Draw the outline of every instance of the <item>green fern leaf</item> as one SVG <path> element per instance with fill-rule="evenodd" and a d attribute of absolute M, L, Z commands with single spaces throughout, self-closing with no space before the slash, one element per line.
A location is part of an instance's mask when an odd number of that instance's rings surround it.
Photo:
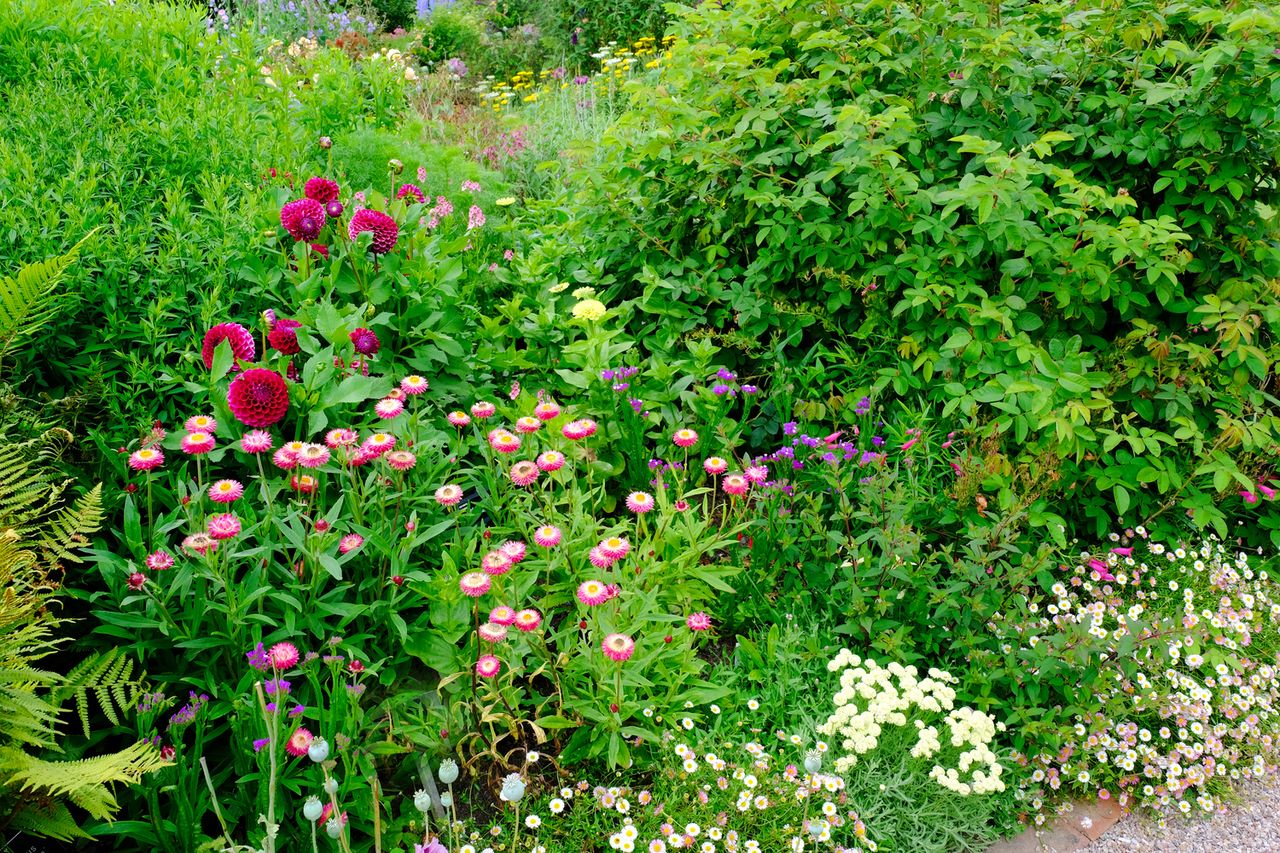
<path fill-rule="evenodd" d="M 103 517 L 101 498 L 101 484 L 97 484 L 71 507 L 62 509 L 50 520 L 40 541 L 44 549 L 44 560 L 51 565 L 64 561 L 83 562 L 75 552 L 88 544 L 88 536 L 100 527 Z"/>
<path fill-rule="evenodd" d="M 134 704 L 141 689 L 140 681 L 133 677 L 134 662 L 115 648 L 89 658 L 73 668 L 50 694 L 50 702 L 58 707 L 73 698 L 85 736 L 90 735 L 89 698 L 92 693 L 106 717 L 114 724 L 119 725 L 121 712 L 127 712 Z"/>
<path fill-rule="evenodd" d="M 25 266 L 14 276 L 0 277 L 0 359 L 21 339 L 34 333 L 53 316 L 53 292 L 74 260 L 83 241 L 62 256 Z"/>

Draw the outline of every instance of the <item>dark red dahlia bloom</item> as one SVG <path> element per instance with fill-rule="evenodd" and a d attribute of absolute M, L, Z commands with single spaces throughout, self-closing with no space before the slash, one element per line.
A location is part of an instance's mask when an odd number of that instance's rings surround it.
<path fill-rule="evenodd" d="M 380 341 L 377 336 L 372 330 L 365 328 L 358 328 L 351 332 L 349 336 L 357 352 L 363 355 L 370 356 L 376 354 L 380 348 Z"/>
<path fill-rule="evenodd" d="M 396 195 L 397 199 L 402 199 L 411 194 L 416 199 L 418 203 L 424 203 L 426 199 L 424 192 L 420 188 L 415 185 L 410 183 L 406 183 L 401 186 Z"/>
<path fill-rule="evenodd" d="M 329 256 L 329 248 L 327 245 L 312 243 L 310 246 L 311 250 L 316 254 L 321 256 L 327 259 Z"/>
<path fill-rule="evenodd" d="M 395 245 L 398 238 L 398 226 L 393 218 L 382 212 L 366 208 L 356 212 L 351 218 L 348 229 L 350 239 L 356 240 L 360 233 L 367 231 L 373 233 L 373 240 L 369 247 L 370 252 L 380 255 L 389 252 Z"/>
<path fill-rule="evenodd" d="M 258 428 L 270 426 L 281 420 L 287 411 L 290 400 L 286 380 L 273 370 L 257 368 L 245 371 L 233 380 L 228 391 L 228 404 L 234 416 L 245 425 Z"/>
<path fill-rule="evenodd" d="M 334 181 L 320 177 L 312 177 L 305 182 L 303 195 L 323 205 L 338 199 L 340 192 L 339 185 Z"/>
<path fill-rule="evenodd" d="M 296 330 L 301 327 L 302 323 L 291 319 L 280 319 L 274 324 L 268 335 L 268 344 L 284 355 L 293 355 L 300 352 L 300 346 L 298 342 Z"/>
<path fill-rule="evenodd" d="M 210 328 L 204 337 L 202 347 L 202 356 L 206 369 L 212 370 L 215 349 L 221 341 L 226 340 L 230 343 L 234 358 L 238 361 L 252 362 L 255 358 L 256 348 L 253 336 L 245 327 L 235 323 L 223 323 Z"/>
<path fill-rule="evenodd" d="M 323 206 L 309 197 L 288 202 L 282 207 L 280 217 L 282 225 L 296 241 L 314 241 L 324 228 L 326 217 Z"/>

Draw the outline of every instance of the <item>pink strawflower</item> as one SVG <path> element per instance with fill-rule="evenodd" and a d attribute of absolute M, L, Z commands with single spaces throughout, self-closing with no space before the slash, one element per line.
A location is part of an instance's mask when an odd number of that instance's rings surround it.
<path fill-rule="evenodd" d="M 319 444 L 308 443 L 295 453 L 297 460 L 304 468 L 320 468 L 331 458 L 331 451 L 326 447 Z"/>
<path fill-rule="evenodd" d="M 228 391 L 228 404 L 234 416 L 243 424 L 253 427 L 265 427 L 277 423 L 286 415 L 289 403 L 289 392 L 285 379 L 273 370 L 258 368 L 244 371 L 232 381 Z"/>
<path fill-rule="evenodd" d="M 553 419 L 561 414 L 561 410 L 560 406 L 553 402 L 548 401 L 537 404 L 534 410 L 534 416 L 541 421 L 548 421 Z"/>
<path fill-rule="evenodd" d="M 359 441 L 357 432 L 347 428 L 337 428 L 327 432 L 325 438 L 325 443 L 329 448 L 334 449 L 341 447 L 347 447 L 356 445 Z"/>
<path fill-rule="evenodd" d="M 499 605 L 492 610 L 489 616 L 489 621 L 495 624 L 506 626 L 512 625 L 515 621 L 516 615 L 516 611 L 512 608 L 506 605 Z"/>
<path fill-rule="evenodd" d="M 145 563 L 147 568 L 153 571 L 162 571 L 171 568 L 175 563 L 174 557 L 164 550 L 158 550 L 146 556 Z"/>
<path fill-rule="evenodd" d="M 344 555 L 362 546 L 364 542 L 364 538 L 359 534 L 352 533 L 342 537 L 339 543 L 338 549 L 339 553 Z"/>
<path fill-rule="evenodd" d="M 545 525 L 538 528 L 535 532 L 533 538 L 536 545 L 543 548 L 550 548 L 554 547 L 560 543 L 562 537 L 562 533 L 560 529 L 552 525 Z"/>
<path fill-rule="evenodd" d="M 282 671 L 287 670 L 297 665 L 300 659 L 300 652 L 294 644 L 287 642 L 280 642 L 273 645 L 267 653 L 268 662 L 274 669 Z"/>
<path fill-rule="evenodd" d="M 270 451 L 274 444 L 274 440 L 271 434 L 264 430 L 252 430 L 244 435 L 241 440 L 241 447 L 244 452 L 252 454 L 256 454 Z"/>
<path fill-rule="evenodd" d="M 181 442 L 181 449 L 189 455 L 197 455 L 206 454 L 215 449 L 216 444 L 212 435 L 204 432 L 194 432 L 184 436 Z"/>
<path fill-rule="evenodd" d="M 211 500 L 218 503 L 231 503 L 243 496 L 244 488 L 240 482 L 232 479 L 224 479 L 216 482 L 210 487 L 208 493 Z"/>
<path fill-rule="evenodd" d="M 471 415 L 476 418 L 482 419 L 486 419 L 496 414 L 496 405 L 488 401 L 480 401 L 472 405 L 471 410 Z"/>
<path fill-rule="evenodd" d="M 322 204 L 327 204 L 338 199 L 340 194 L 340 189 L 337 183 L 329 179 L 317 176 L 308 179 L 304 186 L 304 196 Z"/>
<path fill-rule="evenodd" d="M 558 470 L 564 466 L 566 460 L 564 454 L 557 451 L 547 451 L 537 456 L 537 464 L 540 469 L 545 472 L 550 473 Z"/>
<path fill-rule="evenodd" d="M 517 487 L 526 487 L 533 484 L 538 478 L 539 474 L 539 470 L 535 463 L 527 460 L 523 460 L 514 464 L 509 471 L 509 478 Z"/>
<path fill-rule="evenodd" d="M 524 416 L 517 420 L 515 426 L 516 431 L 523 434 L 531 434 L 536 432 L 540 429 L 542 424 L 537 418 L 529 416 Z"/>
<path fill-rule="evenodd" d="M 577 590 L 577 597 L 579 601 L 588 606 L 597 606 L 606 602 L 611 598 L 607 585 L 598 580 L 589 580 L 581 583 Z"/>
<path fill-rule="evenodd" d="M 477 630 L 477 632 L 481 639 L 487 642 L 496 644 L 504 640 L 507 635 L 507 628 L 500 624 L 488 622 L 481 625 Z"/>
<path fill-rule="evenodd" d="M 189 553 L 194 553 L 203 556 L 217 549 L 218 545 L 217 541 L 207 533 L 202 531 L 197 533 L 191 534 L 184 538 L 181 546 L 183 550 Z"/>
<path fill-rule="evenodd" d="M 147 577 L 142 572 L 132 572 L 127 579 L 127 585 L 135 591 L 140 590 L 144 587 L 147 581 Z"/>
<path fill-rule="evenodd" d="M 722 474 L 728 469 L 728 463 L 725 459 L 718 457 L 708 457 L 703 464 L 704 470 L 711 475 L 717 475 Z"/>
<path fill-rule="evenodd" d="M 318 484 L 317 479 L 313 475 L 293 475 L 290 484 L 291 488 L 301 494 L 311 494 L 316 491 Z"/>
<path fill-rule="evenodd" d="M 426 197 L 423 191 L 415 185 L 410 183 L 405 183 L 397 190 L 396 199 L 403 199 L 407 196 L 411 196 L 420 204 L 426 202 Z"/>
<path fill-rule="evenodd" d="M 284 448 L 279 448 L 273 455 L 273 464 L 278 468 L 282 470 L 291 470 L 298 466 L 296 455 Z"/>
<path fill-rule="evenodd" d="M 576 441 L 584 439 L 594 434 L 597 430 L 597 426 L 595 422 L 589 419 L 580 419 L 565 424 L 562 428 L 562 434 L 568 439 Z"/>
<path fill-rule="evenodd" d="M 381 419 L 393 419 L 403 413 L 404 409 L 404 405 L 400 400 L 387 398 L 379 401 L 375 406 L 375 412 Z"/>
<path fill-rule="evenodd" d="M 307 442 L 294 440 L 284 444 L 281 449 L 292 455 L 296 462 L 303 449 L 307 446 Z"/>
<path fill-rule="evenodd" d="M 509 571 L 513 564 L 511 560 L 507 555 L 500 551 L 495 550 L 488 553 L 482 558 L 481 565 L 482 570 L 487 574 L 491 576 L 499 576 Z"/>
<path fill-rule="evenodd" d="M 652 511 L 655 507 L 655 500 L 653 496 L 645 492 L 637 491 L 629 494 L 626 499 L 625 504 L 628 510 L 636 514 L 643 514 Z"/>
<path fill-rule="evenodd" d="M 762 484 L 766 482 L 768 478 L 768 471 L 766 466 L 762 465 L 755 465 L 746 467 L 744 474 L 749 483 L 756 484 Z"/>
<path fill-rule="evenodd" d="M 387 433 L 374 433 L 366 439 L 363 445 L 364 451 L 376 458 L 392 450 L 396 444 L 396 437 Z"/>
<path fill-rule="evenodd" d="M 240 519 L 234 513 L 224 513 L 210 516 L 207 522 L 207 532 L 214 540 L 225 540 L 233 538 L 241 532 L 242 526 Z"/>
<path fill-rule="evenodd" d="M 384 457 L 391 468 L 398 471 L 407 471 L 413 469 L 416 464 L 416 456 L 411 452 L 404 450 L 393 451 Z"/>
<path fill-rule="evenodd" d="M 614 633 L 605 637 L 601 645 L 602 650 L 607 657 L 618 662 L 624 662 L 632 656 L 635 650 L 635 642 L 629 635 Z"/>
<path fill-rule="evenodd" d="M 590 549 L 588 553 L 589 560 L 593 566 L 604 569 L 612 566 L 617 560 L 609 556 L 598 546 Z"/>
<path fill-rule="evenodd" d="M 488 441 L 493 449 L 500 453 L 512 453 L 518 451 L 521 446 L 521 440 L 514 434 L 504 429 L 499 429 L 491 432 L 488 437 Z"/>
<path fill-rule="evenodd" d="M 509 540 L 504 542 L 499 546 L 498 550 L 509 558 L 513 565 L 522 562 L 525 558 L 527 554 L 527 547 L 524 542 L 516 540 Z"/>
<path fill-rule="evenodd" d="M 674 502 L 673 506 L 675 510 L 679 512 L 683 512 L 689 509 L 689 503 L 682 499 Z"/>
<path fill-rule="evenodd" d="M 479 597 L 489 591 L 492 583 L 489 576 L 483 572 L 468 572 L 461 577 L 459 583 L 460 589 L 464 595 L 471 597 Z"/>
<path fill-rule="evenodd" d="M 309 242 L 314 241 L 321 233 L 326 223 L 326 215 L 324 205 L 314 199 L 304 198 L 288 202 L 282 206 L 280 213 L 281 224 L 294 240 Z"/>
<path fill-rule="evenodd" d="M 311 744 L 314 739 L 313 735 L 304 727 L 299 727 L 293 733 L 285 744 L 285 750 L 290 756 L 299 757 L 306 755 Z"/>
<path fill-rule="evenodd" d="M 132 453 L 128 461 L 128 466 L 135 471 L 147 471 L 152 470 L 162 465 L 164 461 L 163 453 L 159 450 L 154 448 L 143 448 Z"/>
<path fill-rule="evenodd" d="M 216 421 L 213 417 L 205 415 L 199 415 L 188 418 L 184 426 L 188 432 L 216 432 L 217 425 Z"/>
<path fill-rule="evenodd" d="M 369 251 L 376 255 L 386 254 L 394 248 L 398 238 L 398 226 L 393 218 L 382 212 L 366 208 L 355 212 L 349 221 L 348 234 L 352 241 L 356 241 L 360 233 L 370 232 L 374 235 L 369 247 Z"/>
<path fill-rule="evenodd" d="M 410 375 L 401 380 L 400 389 L 407 395 L 414 396 L 426 392 L 429 388 L 428 380 L 421 376 L 417 375 Z"/>
<path fill-rule="evenodd" d="M 679 447 L 686 448 L 691 447 L 697 443 L 699 437 L 697 432 L 691 429 L 683 428 L 675 432 L 672 439 L 674 444 Z"/>
<path fill-rule="evenodd" d="M 499 674 L 501 668 L 501 664 L 498 658 L 494 655 L 488 654 L 480 657 L 475 665 L 475 670 L 480 677 L 487 678 L 492 678 Z"/>
<path fill-rule="evenodd" d="M 740 474 L 733 474 L 725 477 L 722 482 L 721 486 L 723 491 L 727 494 L 734 496 L 738 496 L 745 495 L 749 488 L 749 482 L 746 477 Z"/>
<path fill-rule="evenodd" d="M 689 629 L 695 631 L 704 631 L 710 629 L 711 625 L 711 620 L 708 614 L 701 612 L 697 612 L 688 616 L 686 620 L 686 624 Z"/>
<path fill-rule="evenodd" d="M 447 484 L 437 489 L 434 495 L 435 499 L 441 506 L 450 507 L 457 505 L 461 501 L 463 494 L 463 490 L 459 486 L 451 484 Z"/>
<path fill-rule="evenodd" d="M 447 414 L 447 419 L 450 424 L 456 427 L 461 428 L 466 426 L 471 423 L 471 418 L 466 413 L 459 411 L 455 411 Z"/>
<path fill-rule="evenodd" d="M 522 609 L 516 615 L 514 626 L 522 632 L 530 632 L 535 630 L 541 625 L 542 617 L 538 611 L 533 609 Z"/>

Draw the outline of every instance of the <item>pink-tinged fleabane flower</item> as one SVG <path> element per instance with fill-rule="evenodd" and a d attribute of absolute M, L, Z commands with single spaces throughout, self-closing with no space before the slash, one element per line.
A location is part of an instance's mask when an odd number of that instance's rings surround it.
<path fill-rule="evenodd" d="M 635 651 L 635 642 L 629 635 L 618 633 L 607 635 L 602 642 L 601 648 L 605 655 L 616 662 L 623 662 L 629 659 Z"/>
<path fill-rule="evenodd" d="M 215 482 L 209 489 L 208 493 L 211 500 L 218 503 L 231 503 L 243 496 L 244 487 L 238 480 L 224 479 Z"/>
<path fill-rule="evenodd" d="M 428 380 L 421 376 L 417 375 L 410 375 L 402 379 L 400 383 L 400 388 L 405 395 L 414 396 L 426 392 L 429 388 Z"/>
<path fill-rule="evenodd" d="M 619 537 L 610 537 L 601 541 L 598 546 L 605 555 L 614 560 L 619 560 L 624 558 L 629 552 L 631 547 L 629 542 L 625 538 Z"/>
<path fill-rule="evenodd" d="M 331 458 L 331 451 L 326 447 L 320 444 L 306 443 L 295 455 L 300 465 L 307 468 L 320 468 Z"/>
<path fill-rule="evenodd" d="M 392 469 L 399 471 L 405 471 L 412 470 L 416 464 L 416 456 L 411 452 L 404 450 L 398 450 L 387 454 L 384 458 Z"/>
<path fill-rule="evenodd" d="M 711 475 L 716 475 L 723 474 L 728 469 L 728 463 L 725 459 L 718 457 L 708 457 L 703 464 L 704 470 Z"/>
<path fill-rule="evenodd" d="M 544 525 L 536 529 L 533 537 L 534 543 L 540 547 L 545 548 L 550 548 L 554 547 L 560 543 L 562 537 L 562 533 L 560 529 L 553 525 Z"/>
<path fill-rule="evenodd" d="M 189 418 L 185 423 L 185 429 L 189 432 L 216 432 L 217 425 L 216 421 L 213 417 L 205 415 L 197 415 Z"/>
<path fill-rule="evenodd" d="M 491 678 L 497 676 L 501 669 L 501 664 L 499 659 L 495 655 L 488 654 L 480 657 L 475 665 L 476 672 L 480 677 L 487 678 Z"/>
<path fill-rule="evenodd" d="M 708 614 L 702 612 L 698 612 L 689 615 L 686 619 L 686 624 L 689 629 L 695 631 L 704 631 L 710 629 L 711 625 L 711 620 Z"/>
<path fill-rule="evenodd" d="M 559 470 L 564 466 L 566 460 L 564 454 L 557 451 L 546 451 L 537 457 L 537 464 L 540 470 L 549 473 Z"/>
<path fill-rule="evenodd" d="M 280 213 L 281 224 L 293 239 L 300 242 L 310 242 L 315 240 L 323 230 L 326 223 L 326 216 L 324 205 L 311 198 L 303 198 L 288 202 L 282 206 Z"/>
<path fill-rule="evenodd" d="M 538 611 L 533 609 L 522 609 L 517 613 L 514 625 L 521 632 L 530 632 L 535 630 L 541 625 L 542 617 Z"/>
<path fill-rule="evenodd" d="M 128 464 L 131 469 L 137 471 L 148 471 L 157 468 L 163 464 L 164 460 L 163 452 L 154 448 L 143 448 L 132 453 L 129 458 Z"/>
<path fill-rule="evenodd" d="M 527 547 L 524 542 L 516 540 L 509 540 L 504 542 L 499 546 L 498 550 L 509 558 L 513 565 L 522 562 L 527 554 Z"/>
<path fill-rule="evenodd" d="M 540 471 L 534 462 L 526 460 L 522 460 L 514 464 L 509 471 L 509 477 L 513 484 L 519 487 L 526 487 L 532 485 L 538 478 Z"/>
<path fill-rule="evenodd" d="M 537 418 L 529 416 L 525 416 L 520 418 L 516 421 L 515 428 L 518 433 L 527 434 L 531 434 L 537 432 L 541 427 L 542 423 Z"/>
<path fill-rule="evenodd" d="M 504 641 L 507 635 L 507 628 L 503 625 L 491 622 L 487 622 L 482 625 L 476 630 L 481 639 L 489 643 L 494 644 Z"/>
<path fill-rule="evenodd" d="M 223 513 L 211 516 L 207 521 L 207 532 L 214 540 L 227 540 L 239 535 L 242 529 L 241 520 L 233 513 Z"/>
<path fill-rule="evenodd" d="M 607 585 L 598 580 L 588 580 L 579 585 L 576 595 L 579 601 L 588 606 L 597 606 L 608 601 L 611 597 Z"/>
<path fill-rule="evenodd" d="M 1090 569 L 1098 575 L 1101 580 L 1106 581 L 1114 581 L 1115 577 L 1110 572 L 1106 564 L 1100 560 L 1096 559 L 1089 559 L 1088 565 Z"/>
<path fill-rule="evenodd" d="M 562 433 L 566 439 L 575 441 L 584 439 L 589 437 L 595 433 L 597 429 L 597 424 L 593 421 L 589 419 L 580 419 L 565 424 L 562 428 Z"/>
<path fill-rule="evenodd" d="M 291 488 L 301 494 L 311 494 L 315 492 L 318 485 L 317 479 L 310 475 L 293 475 L 290 484 Z"/>
<path fill-rule="evenodd" d="M 496 550 L 488 553 L 481 559 L 481 567 L 484 572 L 491 576 L 499 576 L 509 571 L 513 564 L 510 558 L 505 554 L 500 551 Z"/>
<path fill-rule="evenodd" d="M 515 434 L 503 429 L 491 431 L 488 437 L 488 441 L 493 449 L 500 453 L 512 453 L 518 451 L 521 446 L 521 440 Z"/>
<path fill-rule="evenodd" d="M 464 595 L 477 598 L 489 591 L 492 583 L 489 576 L 483 572 L 470 572 L 463 575 L 459 581 L 460 590 Z"/>
<path fill-rule="evenodd" d="M 447 484 L 438 488 L 434 495 L 435 499 L 441 506 L 450 507 L 457 505 L 461 500 L 463 496 L 463 490 L 459 486 L 452 484 Z"/>
<path fill-rule="evenodd" d="M 279 448 L 273 455 L 272 462 L 279 470 L 291 470 L 297 467 L 298 464 L 296 455 L 284 448 Z"/>
<path fill-rule="evenodd" d="M 396 194 L 396 199 L 404 199 L 408 196 L 413 198 L 418 204 L 425 203 L 426 197 L 423 191 L 415 185 L 410 183 L 405 183 L 400 186 Z"/>
<path fill-rule="evenodd" d="M 244 327 L 235 323 L 223 323 L 213 327 L 205 334 L 202 344 L 202 359 L 207 370 L 212 370 L 215 352 L 218 344 L 225 340 L 229 342 L 235 361 L 252 362 L 256 354 L 256 345 L 252 334 Z"/>
<path fill-rule="evenodd" d="M 540 421 L 548 421 L 558 417 L 561 413 L 561 407 L 553 402 L 548 401 L 537 404 L 534 410 L 534 416 Z"/>
<path fill-rule="evenodd" d="M 146 557 L 145 563 L 148 569 L 155 571 L 162 571 L 171 568 L 175 562 L 174 557 L 164 550 L 157 550 Z"/>
<path fill-rule="evenodd" d="M 396 446 L 396 438 L 392 434 L 379 432 L 373 434 L 366 439 L 363 445 L 364 451 L 376 458 L 381 456 L 391 451 Z"/>
<path fill-rule="evenodd" d="M 197 455 L 206 454 L 215 449 L 216 445 L 213 435 L 203 432 L 194 432 L 184 436 L 181 442 L 181 450 L 190 455 Z"/>
<path fill-rule="evenodd" d="M 185 536 L 181 548 L 189 554 L 193 553 L 202 556 L 206 555 L 216 550 L 218 546 L 218 542 L 206 532 L 199 532 Z"/>
<path fill-rule="evenodd" d="M 241 423 L 253 427 L 265 427 L 276 423 L 284 417 L 288 410 L 289 396 L 286 380 L 273 370 L 261 368 L 254 368 L 243 372 L 232 381 L 229 388 L 227 400 L 232 413 Z"/>
<path fill-rule="evenodd" d="M 652 511 L 655 507 L 655 500 L 652 495 L 645 492 L 637 491 L 629 494 L 626 499 L 625 504 L 628 510 L 636 514 L 643 514 Z"/>
<path fill-rule="evenodd" d="M 766 482 L 768 478 L 768 470 L 766 466 L 762 465 L 753 465 L 746 468 L 744 472 L 745 477 L 749 483 L 758 485 Z"/>
<path fill-rule="evenodd" d="M 359 534 L 352 533 L 342 537 L 339 543 L 338 549 L 339 553 L 344 555 L 362 546 L 364 542 L 364 538 Z"/>
<path fill-rule="evenodd" d="M 288 754 L 295 757 L 305 756 L 314 739 L 313 735 L 304 727 L 299 727 L 290 737 L 285 744 L 285 749 Z"/>
<path fill-rule="evenodd" d="M 694 446 L 697 442 L 699 437 L 697 432 L 691 429 L 683 428 L 675 432 L 672 439 L 674 444 L 679 447 L 686 448 Z"/>
<path fill-rule="evenodd" d="M 508 626 L 514 624 L 516 616 L 516 611 L 512 608 L 506 605 L 500 605 L 492 609 L 488 619 L 492 623 L 503 626 Z"/>
<path fill-rule="evenodd" d="M 334 449 L 342 447 L 350 447 L 356 445 L 359 441 L 357 433 L 353 430 L 346 428 L 336 428 L 328 431 L 325 436 L 325 443 L 329 448 Z"/>
<path fill-rule="evenodd" d="M 404 412 L 404 405 L 401 401 L 396 399 L 386 398 L 378 402 L 375 406 L 375 412 L 379 418 L 386 419 L 394 419 Z"/>
<path fill-rule="evenodd" d="M 471 423 L 471 418 L 465 413 L 461 411 L 455 411 L 449 413 L 446 417 L 450 424 L 458 428 L 465 427 Z"/>
<path fill-rule="evenodd" d="M 496 405 L 488 401 L 479 401 L 471 406 L 471 415 L 476 418 L 481 419 L 486 419 L 496 415 Z"/>
<path fill-rule="evenodd" d="M 142 589 L 148 579 L 142 572 L 133 572 L 128 576 L 127 583 L 130 589 L 132 589 L 136 591 Z"/>
<path fill-rule="evenodd" d="M 279 671 L 284 671 L 292 668 L 297 665 L 300 659 L 300 653 L 294 644 L 287 642 L 280 642 L 273 645 L 267 653 L 267 660 L 270 666 Z"/>
<path fill-rule="evenodd" d="M 348 225 L 348 235 L 352 241 L 356 241 L 360 233 L 367 232 L 373 233 L 373 238 L 368 250 L 375 255 L 387 254 L 395 247 L 398 237 L 398 226 L 394 219 L 383 212 L 366 208 L 353 213 Z"/>
<path fill-rule="evenodd" d="M 321 204 L 326 205 L 338 199 L 340 194 L 340 187 L 335 181 L 317 176 L 308 179 L 304 185 L 304 196 Z"/>
<path fill-rule="evenodd" d="M 723 491 L 732 496 L 738 496 L 745 495 L 749 488 L 749 482 L 746 477 L 740 474 L 733 474 L 725 477 L 721 485 Z"/>
<path fill-rule="evenodd" d="M 244 452 L 252 454 L 257 454 L 270 451 L 274 444 L 274 440 L 270 433 L 264 430 L 252 430 L 244 435 L 241 440 L 241 447 Z"/>

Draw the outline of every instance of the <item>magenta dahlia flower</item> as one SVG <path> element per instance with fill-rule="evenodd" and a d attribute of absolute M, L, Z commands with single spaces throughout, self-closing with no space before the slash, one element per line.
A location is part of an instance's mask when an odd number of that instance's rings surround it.
<path fill-rule="evenodd" d="M 289 404 L 289 393 L 286 380 L 274 371 L 262 368 L 255 368 L 242 373 L 233 380 L 228 391 L 228 404 L 234 416 L 243 424 L 253 427 L 265 427 L 279 422 L 286 414 Z"/>
<path fill-rule="evenodd" d="M 623 662 L 629 659 L 635 651 L 635 642 L 630 636 L 618 633 L 607 635 L 602 642 L 602 650 L 607 657 L 618 662 Z"/>
<path fill-rule="evenodd" d="M 368 356 L 374 355 L 380 350 L 380 340 L 372 330 L 365 328 L 358 328 L 349 333 L 349 337 L 356 351 L 361 354 Z"/>
<path fill-rule="evenodd" d="M 323 205 L 314 199 L 304 198 L 286 203 L 281 209 L 280 216 L 281 224 L 295 241 L 304 241 L 309 243 L 317 238 L 325 226 L 326 216 Z"/>
<path fill-rule="evenodd" d="M 301 351 L 297 335 L 297 329 L 301 327 L 301 323 L 293 319 L 281 318 L 274 323 L 267 337 L 269 345 L 284 355 L 294 355 Z"/>
<path fill-rule="evenodd" d="M 416 185 L 409 183 L 405 183 L 397 190 L 396 199 L 403 199 L 407 196 L 413 196 L 419 204 L 426 202 L 426 194 Z"/>
<path fill-rule="evenodd" d="M 215 350 L 220 341 L 227 340 L 230 344 L 234 358 L 236 361 L 252 362 L 256 355 L 256 348 L 253 336 L 246 328 L 236 323 L 223 323 L 210 328 L 204 337 L 202 345 L 202 356 L 206 369 L 212 369 Z"/>
<path fill-rule="evenodd" d="M 340 194 L 340 188 L 337 183 L 329 179 L 317 176 L 308 179 L 304 186 L 304 193 L 305 197 L 324 205 L 337 200 Z"/>
<path fill-rule="evenodd" d="M 398 226 L 393 218 L 382 212 L 366 208 L 358 211 L 351 217 L 348 228 L 348 233 L 351 240 L 355 241 L 361 232 L 370 232 L 374 235 L 368 250 L 377 255 L 386 254 L 394 248 L 398 238 Z"/>
<path fill-rule="evenodd" d="M 500 605 L 492 609 L 488 619 L 492 623 L 503 626 L 508 626 L 514 624 L 516 617 L 516 611 L 512 608 L 506 605 Z"/>

